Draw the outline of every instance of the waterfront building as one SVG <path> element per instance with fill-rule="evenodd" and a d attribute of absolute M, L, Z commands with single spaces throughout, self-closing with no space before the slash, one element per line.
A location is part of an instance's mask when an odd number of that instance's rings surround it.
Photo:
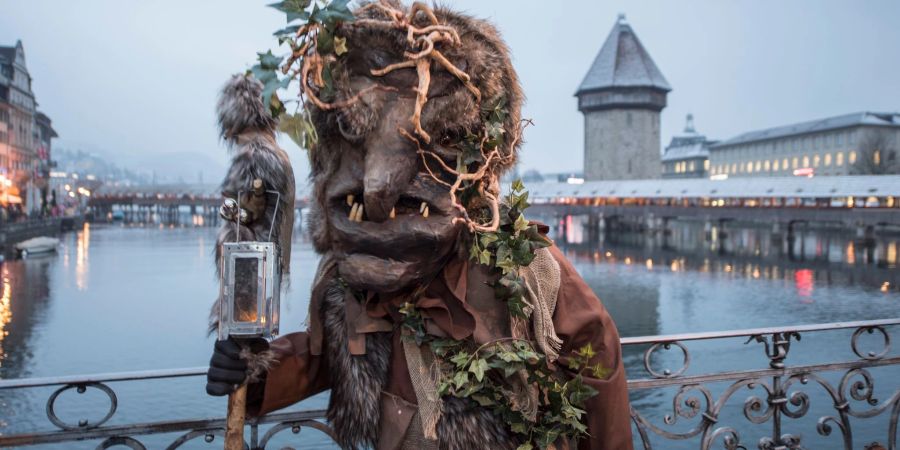
<path fill-rule="evenodd" d="M 578 107 L 584 116 L 584 177 L 588 180 L 646 179 L 660 177 L 660 112 L 666 105 L 667 93 L 672 89 L 626 20 L 621 14 L 575 94 L 578 99 Z"/>
<path fill-rule="evenodd" d="M 26 211 L 40 208 L 45 193 L 50 166 L 50 140 L 56 136 L 49 117 L 37 111 L 37 103 L 32 88 L 32 78 L 27 70 L 24 49 L 21 41 L 17 41 L 15 46 L 7 47 L 0 46 L 0 178 L 0 204 L 5 205 L 9 203 L 25 203 Z"/>
<path fill-rule="evenodd" d="M 736 137 L 711 145 L 709 149 L 709 175 L 715 177 L 765 177 L 859 175 L 892 173 L 895 169 L 888 168 L 889 164 L 896 167 L 900 142 L 900 113 L 860 112 L 744 133 Z"/>
<path fill-rule="evenodd" d="M 709 146 L 715 142 L 696 132 L 692 114 L 687 114 L 685 129 L 682 134 L 674 136 L 662 156 L 662 178 L 705 178 L 709 176 Z"/>

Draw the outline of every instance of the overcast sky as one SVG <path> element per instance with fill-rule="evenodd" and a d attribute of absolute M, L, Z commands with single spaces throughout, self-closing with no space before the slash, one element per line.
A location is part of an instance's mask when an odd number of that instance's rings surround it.
<path fill-rule="evenodd" d="M 583 122 L 573 95 L 621 11 L 673 88 L 662 116 L 662 145 L 683 128 L 685 115 L 692 111 L 698 131 L 718 140 L 746 131 L 862 110 L 900 111 L 900 2 L 894 0 L 842 1 L 820 0 L 785 1 L 677 0 L 615 1 L 458 0 L 445 3 L 495 22 L 508 42 L 528 100 L 523 116 L 533 118 L 536 125 L 527 131 L 521 169 L 537 168 L 543 172 L 580 171 L 583 158 Z M 121 163 L 132 164 L 160 154 L 199 153 L 223 165 L 227 155 L 217 140 L 213 111 L 217 91 L 230 74 L 244 70 L 254 61 L 256 51 L 275 47 L 270 32 L 283 26 L 284 15 L 263 5 L 275 0 L 0 0 L 0 45 L 10 45 L 22 38 L 40 109 L 50 116 L 60 137 L 55 146 L 116 155 Z M 305 155 L 284 138 L 298 171 L 305 171 Z"/>

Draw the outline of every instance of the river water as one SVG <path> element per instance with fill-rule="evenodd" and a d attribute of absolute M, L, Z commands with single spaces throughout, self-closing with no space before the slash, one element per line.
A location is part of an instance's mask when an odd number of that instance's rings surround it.
<path fill-rule="evenodd" d="M 897 268 L 898 236 L 881 237 L 870 247 L 854 243 L 854 236 L 839 232 L 801 230 L 793 241 L 771 236 L 771 229 L 731 226 L 726 230 L 710 230 L 694 223 L 674 224 L 670 235 L 619 234 L 589 238 L 575 217 L 552 224 L 554 237 L 615 318 L 622 336 L 633 336 L 900 317 L 900 277 Z M 208 310 L 217 290 L 212 261 L 213 229 L 209 227 L 140 226 L 87 224 L 81 230 L 63 235 L 58 254 L 3 263 L 0 305 L 0 378 L 5 379 L 203 366 L 207 364 L 213 341 L 205 332 Z M 223 416 L 226 400 L 206 396 L 202 377 L 175 380 L 114 383 L 120 408 L 109 424 Z M 768 367 L 761 344 L 729 339 L 723 342 L 690 344 L 693 358 L 688 373 Z M 51 387 L 0 391 L 0 434 L 53 430 L 43 410 Z M 301 235 L 294 242 L 291 290 L 282 301 L 282 332 L 300 331 L 306 318 L 307 296 L 317 258 Z M 789 364 L 853 360 L 847 332 L 833 332 L 806 336 L 792 347 Z M 832 413 L 831 400 L 813 386 L 806 387 L 813 404 L 804 419 L 786 421 L 784 430 L 801 435 L 807 448 L 839 448 L 839 430 L 827 438 L 816 433 L 815 420 Z M 678 419 L 673 426 L 663 425 L 663 415 L 673 414 L 673 390 L 634 391 L 632 402 L 652 422 L 668 430 L 684 431 L 699 422 L 699 417 Z M 106 414 L 106 396 L 90 389 L 82 396 L 68 390 L 55 404 L 61 420 L 97 419 Z M 747 448 L 755 448 L 758 438 L 771 434 L 771 426 L 752 425 L 742 415 L 744 399 L 750 395 L 765 396 L 760 388 L 738 392 L 722 410 L 720 422 L 740 429 Z M 853 423 L 855 447 L 886 438 L 886 416 Z M 874 369 L 877 398 L 885 399 L 900 387 L 900 372 L 896 368 Z M 297 438 L 286 432 L 281 442 L 328 448 L 323 437 L 310 429 Z M 626 348 L 625 358 L 630 378 L 644 377 L 640 348 Z M 327 392 L 296 405 L 293 409 L 318 409 L 327 406 Z M 178 435 L 139 438 L 151 448 L 162 448 Z M 654 364 L 677 368 L 680 355 L 664 354 Z M 698 448 L 685 442 L 666 443 L 654 437 L 656 448 Z M 96 442 L 47 446 L 43 448 L 94 448 Z M 207 445 L 201 439 L 186 448 L 217 448 L 222 441 Z M 725 385 L 712 385 L 711 394 L 718 395 Z"/>

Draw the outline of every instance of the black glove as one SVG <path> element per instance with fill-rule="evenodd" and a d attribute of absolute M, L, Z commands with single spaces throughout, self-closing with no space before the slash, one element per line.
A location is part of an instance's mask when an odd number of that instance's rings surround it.
<path fill-rule="evenodd" d="M 247 348 L 254 353 L 259 353 L 268 349 L 268 343 L 265 339 L 257 338 L 236 340 L 231 337 L 226 340 L 220 340 L 215 342 L 213 354 L 210 361 L 210 366 L 207 376 L 206 390 L 209 395 L 222 396 L 230 394 L 246 381 L 248 366 L 248 362 L 240 357 L 242 348 Z"/>

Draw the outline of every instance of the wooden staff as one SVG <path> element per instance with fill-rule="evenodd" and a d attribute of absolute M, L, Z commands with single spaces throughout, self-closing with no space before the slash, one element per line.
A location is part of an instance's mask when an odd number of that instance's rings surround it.
<path fill-rule="evenodd" d="M 246 410 L 246 404 L 247 384 L 242 384 L 239 388 L 229 395 L 227 417 L 226 421 L 225 450 L 244 450 L 244 429 Z"/>

